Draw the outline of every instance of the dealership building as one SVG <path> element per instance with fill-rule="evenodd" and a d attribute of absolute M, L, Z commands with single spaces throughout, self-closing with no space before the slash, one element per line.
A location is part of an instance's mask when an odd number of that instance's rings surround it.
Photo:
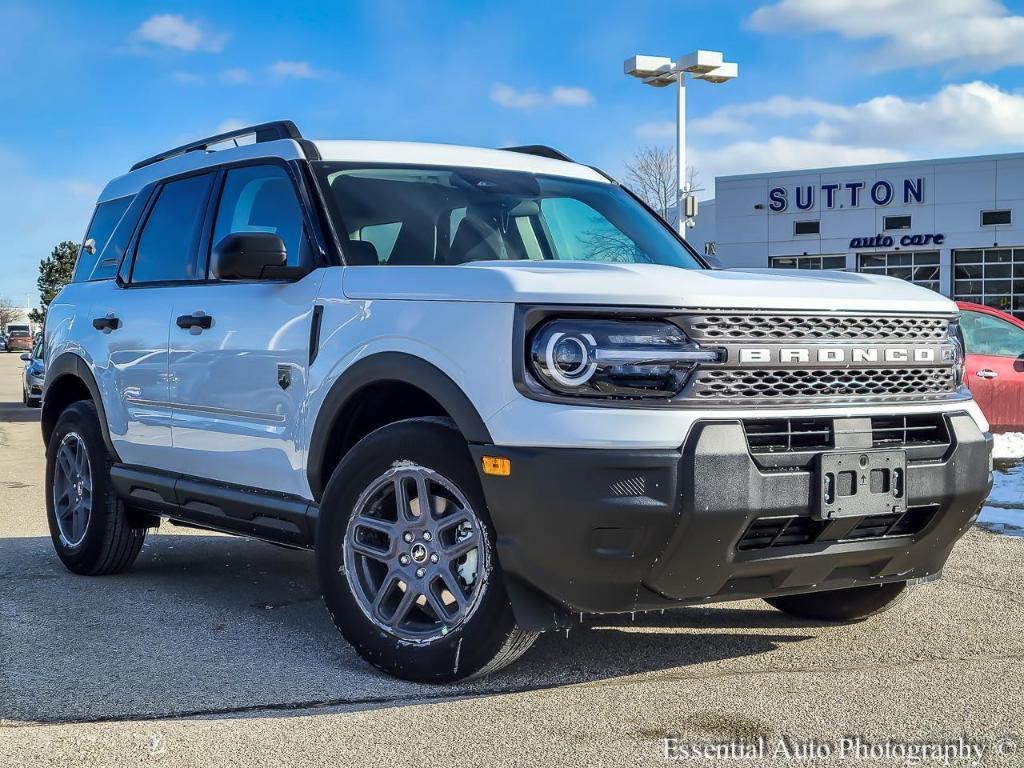
<path fill-rule="evenodd" d="M 884 274 L 905 279 L 956 299 L 987 304 L 1024 318 L 1024 157 L 1024 153 L 717 177 L 715 200 L 702 203 L 695 227 L 688 234 L 689 243 L 716 257 L 725 267 L 765 267 L 807 269 L 836 269 Z"/>

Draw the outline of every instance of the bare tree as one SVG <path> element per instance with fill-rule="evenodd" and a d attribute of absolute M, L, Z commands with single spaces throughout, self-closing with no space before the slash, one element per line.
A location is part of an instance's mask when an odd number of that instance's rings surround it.
<path fill-rule="evenodd" d="M 676 206 L 676 157 L 674 149 L 665 147 L 645 146 L 635 152 L 631 161 L 626 163 L 627 175 L 627 184 L 650 206 L 667 221 L 671 209 Z M 701 191 L 696 184 L 700 173 L 690 165 L 686 168 L 686 193 Z"/>
<path fill-rule="evenodd" d="M 22 310 L 16 306 L 14 302 L 5 297 L 0 297 L 0 330 L 6 329 L 8 324 L 21 320 L 23 316 Z"/>

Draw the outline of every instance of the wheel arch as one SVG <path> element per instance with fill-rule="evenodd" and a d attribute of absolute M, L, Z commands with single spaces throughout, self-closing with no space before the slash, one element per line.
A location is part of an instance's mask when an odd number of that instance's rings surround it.
<path fill-rule="evenodd" d="M 397 384 L 406 392 L 417 391 L 434 403 L 451 419 L 469 443 L 491 443 L 490 434 L 483 420 L 469 398 L 451 377 L 432 363 L 410 354 L 398 352 L 380 352 L 359 360 L 342 373 L 326 395 L 318 412 L 310 440 L 307 461 L 307 476 L 314 499 L 319 502 L 333 467 L 340 458 L 337 454 L 337 437 L 359 400 L 372 388 Z M 412 415 L 443 415 L 427 413 L 417 413 Z"/>
<path fill-rule="evenodd" d="M 48 445 L 50 437 L 61 414 L 68 405 L 79 400 L 89 399 L 94 403 L 99 417 L 101 432 L 107 449 L 114 460 L 119 460 L 113 445 L 103 403 L 97 383 L 86 361 L 80 356 L 72 352 L 65 352 L 47 364 L 42 399 L 41 427 L 44 444 Z"/>

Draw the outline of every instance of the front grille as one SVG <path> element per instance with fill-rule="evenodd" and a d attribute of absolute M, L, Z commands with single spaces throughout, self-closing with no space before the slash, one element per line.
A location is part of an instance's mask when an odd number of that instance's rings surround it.
<path fill-rule="evenodd" d="M 694 341 L 724 343 L 732 341 L 754 340 L 759 341 L 839 341 L 868 340 L 880 342 L 944 341 L 947 337 L 949 320 L 945 318 L 922 317 L 845 316 L 777 314 L 763 314 L 741 315 L 724 314 L 687 317 L 686 332 Z"/>
<path fill-rule="evenodd" d="M 828 536 L 829 523 L 802 516 L 766 517 L 756 519 L 750 524 L 737 545 L 737 550 L 746 551 L 806 545 L 817 543 L 837 543 L 842 541 L 889 538 L 914 535 L 924 530 L 933 519 L 938 509 L 937 505 L 910 507 L 904 514 L 884 514 L 865 516 L 850 530 L 839 539 Z"/>
<path fill-rule="evenodd" d="M 910 507 L 904 514 L 888 514 L 874 515 L 866 517 L 849 533 L 844 538 L 853 540 L 909 535 L 917 533 L 924 529 L 931 520 L 937 510 L 937 506 Z"/>
<path fill-rule="evenodd" d="M 945 366 L 895 369 L 829 369 L 811 370 L 771 368 L 755 369 L 722 369 L 706 368 L 698 371 L 692 382 L 691 397 L 705 401 L 765 400 L 782 399 L 788 401 L 844 398 L 913 397 L 920 398 L 948 396 L 957 389 L 953 369 Z"/>
<path fill-rule="evenodd" d="M 882 447 L 944 445 L 949 445 L 950 441 L 946 420 L 941 414 L 922 414 L 916 415 L 881 416 L 871 417 L 873 447 Z"/>
<path fill-rule="evenodd" d="M 775 547 L 804 545 L 812 543 L 820 537 L 826 523 L 799 516 L 789 517 L 778 517 L 760 518 L 752 522 L 738 544 L 737 549 L 744 550 L 766 549 Z"/>
<path fill-rule="evenodd" d="M 751 452 L 757 454 L 763 453 L 828 450 L 834 446 L 833 421 L 829 419 L 766 419 L 762 420 L 744 420 L 743 425 Z"/>

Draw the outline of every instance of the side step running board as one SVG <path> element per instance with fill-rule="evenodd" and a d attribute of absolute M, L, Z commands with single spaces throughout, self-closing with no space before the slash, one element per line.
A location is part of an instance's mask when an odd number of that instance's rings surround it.
<path fill-rule="evenodd" d="M 115 492 L 128 504 L 170 519 L 217 531 L 247 536 L 290 546 L 313 549 L 319 509 L 315 503 L 293 496 L 119 464 L 111 467 L 111 479 Z"/>

